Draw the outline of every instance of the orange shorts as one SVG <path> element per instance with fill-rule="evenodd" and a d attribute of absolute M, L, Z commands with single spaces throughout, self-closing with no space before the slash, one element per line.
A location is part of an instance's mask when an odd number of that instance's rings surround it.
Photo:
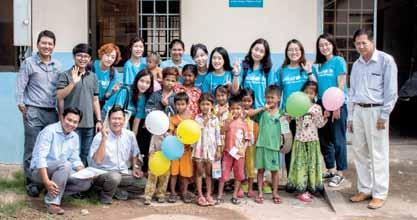
<path fill-rule="evenodd" d="M 180 159 L 171 161 L 171 175 L 179 175 L 183 177 L 191 177 L 193 176 L 192 157 L 192 148 L 190 147 L 185 147 L 184 152 L 184 153 Z"/>

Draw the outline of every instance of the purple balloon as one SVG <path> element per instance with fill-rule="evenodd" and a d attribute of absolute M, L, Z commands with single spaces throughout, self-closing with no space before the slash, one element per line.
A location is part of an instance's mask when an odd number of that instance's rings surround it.
<path fill-rule="evenodd" d="M 344 92 L 340 89 L 336 87 L 329 87 L 324 93 L 322 99 L 323 104 L 324 108 L 328 111 L 334 111 L 340 108 L 344 103 L 345 95 L 344 97 Z"/>

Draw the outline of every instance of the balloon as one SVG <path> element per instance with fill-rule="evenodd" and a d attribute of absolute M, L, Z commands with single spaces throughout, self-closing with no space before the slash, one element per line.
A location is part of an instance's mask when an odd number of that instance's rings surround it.
<path fill-rule="evenodd" d="M 169 159 L 170 160 L 176 160 L 180 158 L 183 155 L 184 151 L 184 145 L 180 142 L 176 136 L 168 136 L 162 141 L 161 145 L 161 149 L 165 157 Z"/>
<path fill-rule="evenodd" d="M 162 152 L 163 151 L 158 151 L 151 155 L 151 156 L 149 159 L 149 169 L 152 174 L 156 176 L 159 176 L 165 174 L 170 168 L 170 160 L 167 159 Z"/>
<path fill-rule="evenodd" d="M 330 111 L 334 111 L 340 108 L 344 103 L 344 97 L 345 99 L 344 93 L 342 90 L 336 87 L 329 87 L 324 93 L 322 99 L 323 105 L 326 110 Z"/>
<path fill-rule="evenodd" d="M 164 112 L 157 110 L 150 112 L 147 116 L 145 120 L 145 125 L 149 132 L 155 135 L 161 135 L 167 132 L 167 131 L 169 127 L 169 119 L 167 115 Z"/>
<path fill-rule="evenodd" d="M 286 109 L 289 115 L 293 117 L 298 117 L 302 116 L 306 113 L 307 113 L 312 104 L 312 103 L 309 97 L 303 92 L 298 91 L 291 94 L 288 98 L 286 105 Z"/>
<path fill-rule="evenodd" d="M 184 144 L 192 144 L 196 143 L 199 139 L 201 135 L 201 128 L 198 123 L 193 120 L 183 120 L 178 126 L 176 132 L 178 139 Z"/>

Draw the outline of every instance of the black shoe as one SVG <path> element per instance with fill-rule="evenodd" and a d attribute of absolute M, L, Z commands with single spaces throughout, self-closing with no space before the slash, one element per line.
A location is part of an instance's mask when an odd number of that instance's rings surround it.
<path fill-rule="evenodd" d="M 118 189 L 119 190 L 116 190 L 114 197 L 118 200 L 128 200 L 128 197 L 129 195 L 127 191 Z"/>
<path fill-rule="evenodd" d="M 39 197 L 40 193 L 39 187 L 38 186 L 33 184 L 28 184 L 30 185 L 26 185 L 26 189 L 27 195 L 29 195 L 31 197 Z"/>
<path fill-rule="evenodd" d="M 81 192 L 78 193 L 72 195 L 73 198 L 82 200 L 86 198 L 88 196 Z"/>

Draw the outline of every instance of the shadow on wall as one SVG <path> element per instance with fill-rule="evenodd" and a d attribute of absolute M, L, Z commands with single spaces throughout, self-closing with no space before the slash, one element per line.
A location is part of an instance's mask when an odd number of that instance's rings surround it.
<path fill-rule="evenodd" d="M 0 118 L 0 163 L 9 164 L 22 164 L 24 140 L 24 133 L 22 117 L 17 107 L 15 96 L 16 72 L 4 72 L 0 74 L 0 82 L 2 82 L 2 86 L 0 86 L 0 100 L 1 112 L 2 114 Z M 54 53 L 53 57 L 60 61 L 62 65 L 62 70 L 68 70 L 73 64 L 72 54 L 68 52 L 62 53 Z M 283 54 L 272 54 L 272 60 L 274 64 L 273 69 L 275 71 L 282 62 L 284 58 Z M 245 53 L 231 53 L 230 56 L 232 63 L 237 59 L 243 60 Z M 307 58 L 311 60 L 315 59 L 313 54 L 307 54 Z"/>

